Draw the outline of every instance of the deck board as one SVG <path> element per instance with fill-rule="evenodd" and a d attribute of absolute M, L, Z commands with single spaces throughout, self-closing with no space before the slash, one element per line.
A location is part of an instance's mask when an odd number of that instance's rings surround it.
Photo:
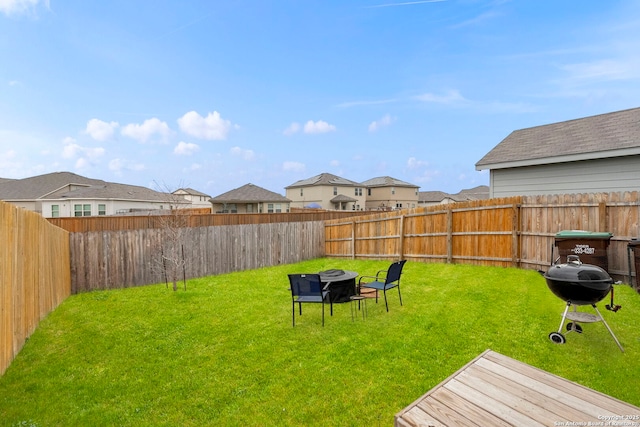
<path fill-rule="evenodd" d="M 487 350 L 397 414 L 395 418 L 395 427 L 454 426 L 552 426 L 569 421 L 579 423 L 598 422 L 605 416 L 621 416 L 640 415 L 640 408 L 498 353 Z"/>

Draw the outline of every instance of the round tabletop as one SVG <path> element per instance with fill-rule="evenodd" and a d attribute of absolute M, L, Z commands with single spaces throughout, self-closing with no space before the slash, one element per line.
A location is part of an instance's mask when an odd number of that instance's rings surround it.
<path fill-rule="evenodd" d="M 342 270 L 327 270 L 319 272 L 320 279 L 323 283 L 332 282 L 338 282 L 350 280 L 355 279 L 358 275 L 358 273 L 354 271 Z"/>

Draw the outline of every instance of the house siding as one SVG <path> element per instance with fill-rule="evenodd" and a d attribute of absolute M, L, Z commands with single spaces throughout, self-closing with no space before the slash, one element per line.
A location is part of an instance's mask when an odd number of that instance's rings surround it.
<path fill-rule="evenodd" d="M 366 209 L 370 210 L 395 208 L 397 204 L 401 204 L 403 208 L 414 208 L 418 206 L 418 187 L 404 187 L 389 185 L 390 186 L 376 187 L 371 187 L 371 196 L 368 196 L 366 202 Z M 392 188 L 395 188 L 395 194 L 392 194 Z"/>
<path fill-rule="evenodd" d="M 629 191 L 640 191 L 640 155 L 574 162 L 501 169 L 491 169 L 490 174 L 490 197 L 505 197 L 521 195 L 525 196 L 547 194 L 566 194 Z"/>

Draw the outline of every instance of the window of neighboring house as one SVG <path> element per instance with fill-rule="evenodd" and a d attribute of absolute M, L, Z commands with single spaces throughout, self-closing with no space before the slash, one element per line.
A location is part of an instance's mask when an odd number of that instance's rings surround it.
<path fill-rule="evenodd" d="M 106 204 L 98 204 L 98 215 L 106 215 Z"/>
<path fill-rule="evenodd" d="M 303 188 L 301 188 L 300 191 L 300 195 L 302 198 L 303 194 Z"/>
<path fill-rule="evenodd" d="M 401 209 L 402 207 L 402 203 L 396 203 L 395 207 L 398 209 Z"/>
<path fill-rule="evenodd" d="M 275 212 L 277 213 L 281 213 L 282 211 L 282 209 L 281 204 L 275 204 Z"/>
<path fill-rule="evenodd" d="M 367 195 L 370 196 L 371 196 L 372 192 L 371 188 L 368 188 L 367 191 Z"/>
<path fill-rule="evenodd" d="M 267 206 L 267 213 L 273 213 L 274 211 L 274 205 L 273 203 L 269 203 Z"/>
<path fill-rule="evenodd" d="M 234 203 L 230 203 L 226 205 L 226 209 L 227 208 L 224 212 L 225 213 L 237 213 L 237 205 Z"/>
<path fill-rule="evenodd" d="M 391 194 L 395 194 L 395 187 L 391 187 Z"/>
<path fill-rule="evenodd" d="M 76 217 L 87 216 L 91 216 L 91 205 L 89 204 L 75 204 L 74 207 L 74 216 Z"/>
<path fill-rule="evenodd" d="M 246 212 L 249 213 L 253 213 L 254 211 L 254 205 L 252 204 L 247 204 L 246 207 Z"/>
<path fill-rule="evenodd" d="M 52 205 L 51 208 L 51 216 L 55 218 L 60 217 L 60 214 L 59 205 Z"/>
<path fill-rule="evenodd" d="M 362 188 L 355 188 L 355 196 L 362 196 Z"/>
<path fill-rule="evenodd" d="M 333 187 L 333 194 L 334 196 L 338 194 L 338 192 L 337 187 Z"/>

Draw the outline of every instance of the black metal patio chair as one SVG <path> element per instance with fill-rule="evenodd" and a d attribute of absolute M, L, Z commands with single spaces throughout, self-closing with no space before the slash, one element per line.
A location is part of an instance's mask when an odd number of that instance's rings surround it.
<path fill-rule="evenodd" d="M 295 305 L 298 304 L 299 308 L 299 315 L 302 315 L 302 303 L 318 303 L 322 305 L 322 324 L 324 327 L 324 304 L 327 302 L 331 303 L 330 296 L 330 290 L 324 289 L 319 274 L 289 274 L 290 287 L 292 298 L 292 323 L 295 328 Z"/>
<path fill-rule="evenodd" d="M 358 281 L 358 288 L 362 295 L 362 288 L 375 290 L 376 304 L 378 301 L 378 297 L 379 291 L 383 291 L 387 313 L 389 310 L 386 293 L 388 289 L 397 288 L 400 301 L 400 305 L 402 305 L 402 299 L 400 289 L 400 280 L 404 264 L 407 260 L 403 260 L 392 263 L 388 270 L 379 270 L 375 276 L 361 276 Z M 363 278 L 364 280 L 373 279 L 375 281 L 362 283 Z"/>

